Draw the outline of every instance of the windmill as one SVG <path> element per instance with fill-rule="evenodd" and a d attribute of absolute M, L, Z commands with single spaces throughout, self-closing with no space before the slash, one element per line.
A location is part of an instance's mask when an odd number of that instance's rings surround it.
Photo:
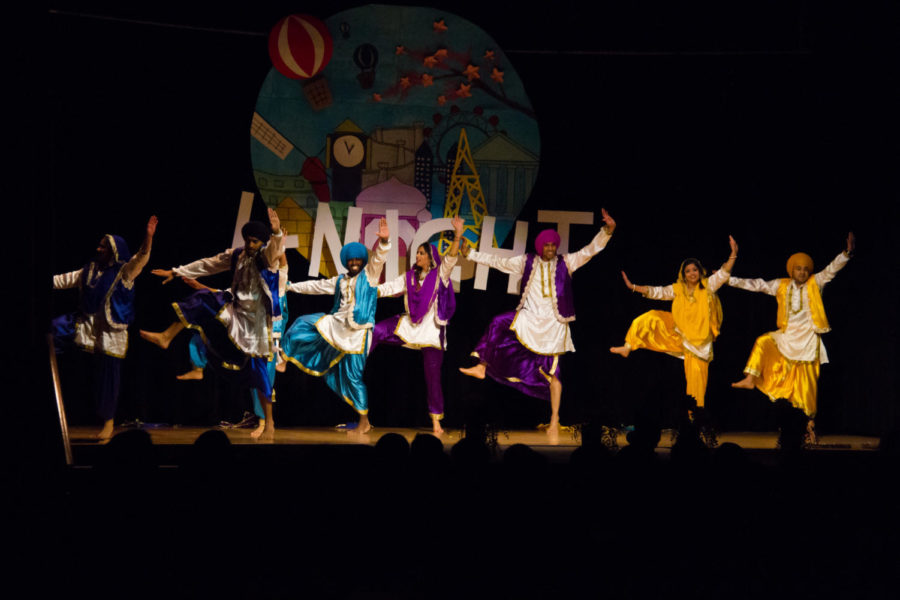
<path fill-rule="evenodd" d="M 479 176 L 471 152 L 465 129 L 463 128 L 460 133 L 457 150 L 448 185 L 448 191 L 444 209 L 444 218 L 454 218 L 458 216 L 464 196 L 468 196 L 470 209 L 472 213 L 474 224 L 464 226 L 464 232 L 470 231 L 475 235 L 476 239 L 480 238 L 483 221 L 487 211 Z M 439 251 L 442 255 L 447 253 L 452 241 L 448 231 L 443 231 L 438 242 Z M 496 237 L 492 245 L 497 246 Z"/>

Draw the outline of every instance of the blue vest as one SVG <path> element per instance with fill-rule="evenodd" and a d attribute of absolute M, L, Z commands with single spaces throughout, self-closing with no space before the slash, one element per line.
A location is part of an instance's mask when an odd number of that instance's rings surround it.
<path fill-rule="evenodd" d="M 377 298 L 377 286 L 373 286 L 369 285 L 368 278 L 363 270 L 357 275 L 357 279 L 354 292 L 353 324 L 358 328 L 363 328 L 374 324 Z M 335 288 L 335 299 L 331 314 L 335 313 L 339 310 L 341 301 L 341 281 L 347 274 L 342 274 L 338 276 Z"/>

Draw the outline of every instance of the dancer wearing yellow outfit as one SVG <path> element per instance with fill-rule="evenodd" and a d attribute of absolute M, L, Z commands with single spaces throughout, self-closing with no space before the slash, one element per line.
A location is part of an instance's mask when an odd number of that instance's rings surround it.
<path fill-rule="evenodd" d="M 695 399 L 698 407 L 704 406 L 708 375 L 708 364 L 713 359 L 712 343 L 718 335 L 722 321 L 722 307 L 715 292 L 729 279 L 731 270 L 737 257 L 738 245 L 730 235 L 731 255 L 721 268 L 708 278 L 704 269 L 697 259 L 689 258 L 682 262 L 676 283 L 666 286 L 645 286 L 632 284 L 623 270 L 622 275 L 627 287 L 651 299 L 672 301 L 672 312 L 652 310 L 636 318 L 627 332 L 624 346 L 610 347 L 610 352 L 627 357 L 632 350 L 643 349 L 667 353 L 683 360 L 686 380 L 686 393 Z"/>
<path fill-rule="evenodd" d="M 731 385 L 736 388 L 749 389 L 757 388 L 773 400 L 786 398 L 809 417 L 809 429 L 811 440 L 815 443 L 814 420 L 817 410 L 817 382 L 821 365 L 829 361 L 820 336 L 830 330 L 822 300 L 822 290 L 848 262 L 855 247 L 855 235 L 850 231 L 846 241 L 846 248 L 823 270 L 811 277 L 813 262 L 809 255 L 802 253 L 793 254 L 787 261 L 788 278 L 770 280 L 730 278 L 729 286 L 775 296 L 778 304 L 777 317 L 778 330 L 757 338 L 744 372 L 747 376 Z"/>

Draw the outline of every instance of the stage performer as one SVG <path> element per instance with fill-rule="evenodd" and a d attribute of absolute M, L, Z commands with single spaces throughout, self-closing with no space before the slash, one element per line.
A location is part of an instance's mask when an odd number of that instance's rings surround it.
<path fill-rule="evenodd" d="M 577 252 L 558 257 L 557 250 L 560 238 L 555 230 L 545 230 L 538 234 L 534 245 L 536 253 L 507 258 L 475 251 L 464 245 L 462 252 L 470 260 L 493 267 L 505 273 L 522 274 L 521 299 L 516 311 L 501 314 L 494 318 L 472 355 L 479 359 L 479 365 L 460 369 L 464 374 L 482 379 L 487 375 L 528 395 L 549 400 L 551 405 L 551 417 L 547 433 L 558 436 L 562 385 L 558 359 L 561 354 L 574 351 L 569 325 L 575 318 L 571 275 L 605 247 L 617 224 L 605 209 L 601 209 L 604 225 L 589 244 Z"/>
<path fill-rule="evenodd" d="M 56 352 L 60 353 L 74 345 L 93 354 L 93 386 L 95 409 L 103 424 L 96 438 L 107 439 L 112 437 L 120 384 L 121 363 L 127 353 L 128 339 L 127 329 L 134 317 L 134 282 L 148 261 L 158 220 L 153 215 L 147 223 L 145 237 L 138 253 L 132 256 L 124 239 L 111 233 L 104 236 L 97 247 L 95 258 L 77 271 L 52 276 L 53 289 L 78 288 L 80 296 L 78 312 L 57 317 L 52 323 Z"/>
<path fill-rule="evenodd" d="M 685 259 L 681 264 L 676 283 L 666 286 L 645 286 L 632 284 L 623 270 L 622 275 L 626 287 L 651 299 L 672 301 L 671 312 L 652 310 L 641 315 L 633 321 L 626 335 L 624 345 L 610 348 L 611 352 L 627 358 L 632 350 L 643 349 L 667 353 L 683 360 L 686 382 L 686 393 L 695 399 L 698 407 L 704 407 L 708 375 L 708 367 L 713 357 L 712 343 L 719 334 L 722 321 L 722 307 L 716 292 L 729 279 L 731 270 L 737 257 L 738 245 L 730 235 L 731 254 L 720 269 L 707 278 L 706 270 L 696 258 Z"/>
<path fill-rule="evenodd" d="M 450 275 L 457 262 L 457 257 L 464 226 L 464 220 L 458 217 L 452 220 L 455 236 L 448 253 L 442 261 L 437 248 L 429 243 L 423 243 L 417 249 L 414 267 L 395 279 L 378 287 L 378 297 L 385 297 L 403 294 L 407 312 L 377 323 L 374 328 L 370 353 L 379 344 L 398 345 L 421 350 L 427 390 L 427 401 L 434 434 L 439 435 L 443 433 L 440 422 L 443 417 L 444 402 L 441 379 L 441 370 L 446 343 L 445 327 L 455 311 L 455 297 Z"/>
<path fill-rule="evenodd" d="M 320 279 L 288 284 L 288 291 L 305 294 L 334 296 L 334 304 L 330 314 L 317 313 L 300 316 L 286 331 L 282 343 L 282 349 L 288 361 L 310 375 L 323 377 L 328 387 L 352 407 L 359 414 L 359 422 L 347 432 L 364 434 L 372 429 L 368 416 L 368 394 L 363 379 L 365 362 L 371 343 L 371 331 L 374 325 L 378 284 L 387 254 L 391 247 L 386 219 L 381 218 L 378 231 L 379 243 L 370 261 L 365 245 L 358 242 L 351 242 L 343 247 L 340 254 L 341 263 L 348 272 L 328 279 Z"/>
<path fill-rule="evenodd" d="M 288 269 L 286 256 L 283 252 L 279 258 L 278 300 L 281 314 L 272 317 L 272 334 L 274 349 L 272 355 L 267 364 L 267 372 L 270 384 L 273 386 L 272 401 L 275 402 L 275 393 L 274 386 L 276 367 L 279 362 L 283 362 L 280 352 L 280 341 L 285 329 L 288 318 L 288 311 L 286 299 L 286 289 L 288 278 Z M 204 376 L 204 370 L 208 362 L 206 348 L 200 333 L 194 333 L 189 343 L 189 353 L 192 369 L 175 377 L 179 380 L 202 380 Z M 251 388 L 250 393 L 252 399 L 253 413 L 256 417 L 256 428 L 264 427 L 265 414 L 256 388 Z M 181 278 L 185 283 L 196 290 L 207 290 L 212 293 L 219 294 L 224 292 L 207 286 L 192 278 Z M 245 419 L 237 426 L 244 427 L 246 423 L 252 423 L 254 419 L 245 413 Z"/>
<path fill-rule="evenodd" d="M 207 290 L 200 290 L 183 301 L 173 305 L 178 319 L 162 332 L 140 331 L 143 338 L 165 349 L 179 332 L 186 327 L 199 331 L 206 345 L 209 364 L 226 379 L 259 393 L 264 417 L 251 435 L 254 439 L 274 439 L 274 422 L 271 403 L 272 389 L 267 370 L 267 363 L 275 351 L 271 334 L 273 319 L 281 314 L 278 299 L 278 258 L 283 252 L 283 236 L 278 215 L 273 209 L 268 209 L 269 224 L 253 221 L 246 223 L 241 230 L 245 246 L 237 249 L 228 249 L 215 256 L 198 260 L 173 269 L 160 269 L 152 271 L 166 284 L 175 277 L 194 278 L 229 271 L 233 273 L 231 290 L 217 293 Z"/>
<path fill-rule="evenodd" d="M 768 280 L 731 277 L 730 286 L 750 291 L 767 293 L 776 297 L 778 330 L 762 335 L 756 340 L 744 372 L 746 376 L 741 380 L 732 384 L 734 388 L 749 389 L 757 388 L 773 400 L 786 398 L 796 407 L 802 409 L 809 419 L 808 426 L 811 441 L 815 443 L 815 418 L 817 411 L 817 382 L 821 366 L 829 361 L 820 335 L 830 331 L 822 299 L 822 290 L 848 262 L 855 247 L 855 235 L 850 231 L 846 241 L 846 248 L 823 270 L 811 277 L 814 265 L 811 257 L 804 253 L 793 254 L 787 261 L 788 278 Z"/>

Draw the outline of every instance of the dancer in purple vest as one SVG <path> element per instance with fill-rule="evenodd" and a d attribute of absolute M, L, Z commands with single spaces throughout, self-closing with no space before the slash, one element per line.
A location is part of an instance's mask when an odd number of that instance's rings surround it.
<path fill-rule="evenodd" d="M 539 233 L 535 242 L 535 253 L 506 258 L 471 250 L 464 244 L 462 252 L 470 260 L 493 267 L 505 273 L 522 275 L 521 300 L 516 311 L 501 314 L 494 318 L 472 355 L 479 359 L 479 365 L 460 369 L 464 374 L 482 379 L 487 375 L 528 395 L 551 401 L 551 417 L 547 433 L 555 436 L 559 431 L 559 410 L 562 390 L 559 355 L 575 351 L 568 324 L 575 319 L 571 275 L 605 247 L 617 224 L 605 209 L 601 209 L 604 226 L 589 244 L 577 252 L 558 257 L 557 250 L 560 238 L 556 231 L 547 229 Z"/>
<path fill-rule="evenodd" d="M 445 327 L 455 311 L 455 297 L 450 276 L 456 261 L 465 221 L 457 217 L 452 220 L 455 236 L 447 256 L 442 260 L 436 247 L 428 243 L 423 243 L 417 248 L 415 266 L 404 274 L 378 287 L 378 297 L 387 297 L 403 294 L 405 298 L 406 312 L 375 324 L 370 352 L 380 343 L 422 350 L 429 413 L 432 419 L 433 433 L 440 436 L 443 432 L 440 422 L 443 417 L 444 402 L 441 384 L 441 368 L 446 344 Z"/>

